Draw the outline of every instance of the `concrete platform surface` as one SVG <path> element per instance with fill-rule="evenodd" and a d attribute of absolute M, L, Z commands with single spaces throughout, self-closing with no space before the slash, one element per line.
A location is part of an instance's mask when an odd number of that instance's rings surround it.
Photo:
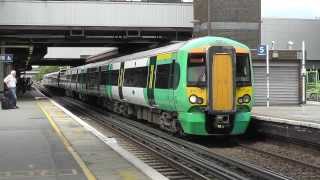
<path fill-rule="evenodd" d="M 33 98 L 30 94 L 29 94 L 20 99 L 18 103 L 19 109 L 5 110 L 0 110 L 0 179 L 13 180 L 83 180 L 87 179 L 84 175 L 80 167 L 68 152 L 55 133 L 45 116 L 40 110 Z"/>
<path fill-rule="evenodd" d="M 151 179 L 138 169 L 86 129 L 48 100 L 44 99 L 39 100 L 35 100 L 35 96 L 42 97 L 37 92 L 33 91 L 18 100 L 19 109 L 7 110 L 0 110 L 0 179 L 13 180 L 81 180 L 88 179 L 93 180 L 97 179 L 106 180 L 119 180 L 123 179 L 140 180 L 147 180 Z"/>
<path fill-rule="evenodd" d="M 317 104 L 306 104 L 308 105 L 298 106 L 272 106 L 268 108 L 266 107 L 254 107 L 252 113 L 253 111 L 253 118 L 260 120 L 276 122 L 289 124 L 292 125 L 296 125 L 310 127 L 320 129 L 320 106 Z"/>

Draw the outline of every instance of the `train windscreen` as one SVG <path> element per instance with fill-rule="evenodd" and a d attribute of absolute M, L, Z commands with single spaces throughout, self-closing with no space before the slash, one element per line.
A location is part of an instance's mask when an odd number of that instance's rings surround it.
<path fill-rule="evenodd" d="M 251 74 L 250 63 L 250 59 L 248 54 L 237 54 L 236 59 L 236 83 L 238 87 L 245 86 L 250 86 L 251 84 Z"/>

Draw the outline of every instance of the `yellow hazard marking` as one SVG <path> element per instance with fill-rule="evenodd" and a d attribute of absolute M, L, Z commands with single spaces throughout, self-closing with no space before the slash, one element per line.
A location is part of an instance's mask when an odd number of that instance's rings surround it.
<path fill-rule="evenodd" d="M 52 127 L 53 128 L 63 144 L 76 161 L 80 167 L 87 178 L 89 180 L 96 180 L 96 178 L 91 171 L 86 165 L 84 161 L 82 160 L 80 156 L 73 148 L 69 142 L 58 127 L 49 114 L 42 106 L 39 102 L 37 104 L 38 106 L 45 115 L 47 118 Z"/>
<path fill-rule="evenodd" d="M 119 172 L 119 174 L 122 180 L 138 180 L 134 172 L 130 170 L 123 170 Z"/>
<path fill-rule="evenodd" d="M 162 54 L 158 54 L 157 57 L 157 61 L 166 60 L 168 60 L 172 58 L 172 53 L 166 53 Z"/>
<path fill-rule="evenodd" d="M 205 47 L 195 48 L 191 49 L 190 52 L 191 53 L 206 53 L 208 48 L 211 46 L 203 46 Z M 236 53 L 242 53 L 249 54 L 250 52 L 250 50 L 246 48 L 236 47 L 235 48 Z"/>
<path fill-rule="evenodd" d="M 150 72 L 149 86 L 150 89 L 154 87 L 153 85 L 155 84 L 153 84 L 154 72 L 154 65 L 151 65 Z"/>
<path fill-rule="evenodd" d="M 250 52 L 250 50 L 245 48 L 234 48 L 236 49 L 236 53 L 242 53 L 249 54 Z"/>

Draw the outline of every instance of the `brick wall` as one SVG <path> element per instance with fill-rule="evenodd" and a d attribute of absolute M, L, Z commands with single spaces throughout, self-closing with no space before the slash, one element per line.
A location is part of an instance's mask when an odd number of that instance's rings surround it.
<path fill-rule="evenodd" d="M 260 43 L 261 5 L 261 0 L 210 0 L 211 14 L 210 18 L 211 20 L 211 35 L 218 36 L 227 37 L 244 43 L 248 45 L 249 47 L 254 48 Z M 208 0 L 194 0 L 194 19 L 199 20 L 201 26 L 199 31 L 194 33 L 196 36 L 200 36 L 207 35 L 208 19 Z"/>

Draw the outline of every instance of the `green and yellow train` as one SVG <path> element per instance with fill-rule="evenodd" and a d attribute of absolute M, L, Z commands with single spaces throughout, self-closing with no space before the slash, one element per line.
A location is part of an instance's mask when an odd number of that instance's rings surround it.
<path fill-rule="evenodd" d="M 211 135 L 237 135 L 245 133 L 250 121 L 253 97 L 252 79 L 252 69 L 250 51 L 248 47 L 238 42 L 229 39 L 218 37 L 202 37 L 156 49 L 116 58 L 101 62 L 89 64 L 46 75 L 43 80 L 43 84 L 50 87 L 61 88 L 65 90 L 66 95 L 76 97 L 82 100 L 94 99 L 102 106 L 112 111 L 128 117 L 133 117 L 157 124 L 160 128 L 173 133 L 181 134 L 206 136 Z"/>

